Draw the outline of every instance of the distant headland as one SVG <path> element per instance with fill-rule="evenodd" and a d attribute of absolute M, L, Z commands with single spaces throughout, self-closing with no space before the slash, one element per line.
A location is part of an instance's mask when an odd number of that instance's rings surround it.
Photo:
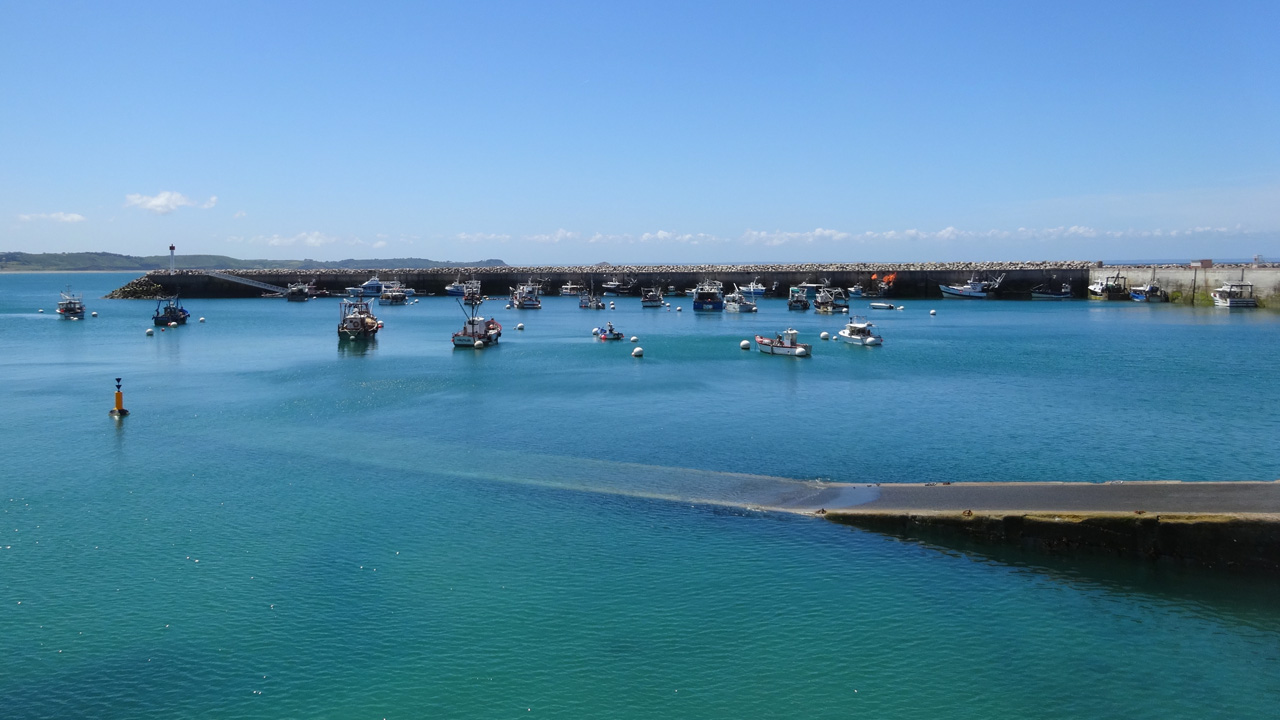
<path fill-rule="evenodd" d="M 498 258 L 463 262 L 454 262 L 415 258 L 364 259 L 348 259 L 337 261 L 241 259 L 218 255 L 178 255 L 175 260 L 178 267 L 194 270 L 256 270 L 333 269 L 375 267 L 389 267 L 413 269 L 492 267 L 503 267 L 507 264 Z M 73 272 L 150 271 L 168 269 L 170 261 L 169 255 L 134 256 L 100 252 L 46 253 L 0 252 L 0 272 Z"/>

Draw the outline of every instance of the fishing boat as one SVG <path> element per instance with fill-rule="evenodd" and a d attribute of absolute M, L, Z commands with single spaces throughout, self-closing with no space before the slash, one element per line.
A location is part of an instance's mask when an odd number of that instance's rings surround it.
<path fill-rule="evenodd" d="M 1130 300 L 1126 277 L 1117 274 L 1095 282 L 1088 286 L 1087 295 L 1090 300 Z"/>
<path fill-rule="evenodd" d="M 604 302 L 599 298 L 590 293 L 584 292 L 579 294 L 579 307 L 582 309 L 602 310 L 606 307 Z"/>
<path fill-rule="evenodd" d="M 808 311 L 810 303 L 807 297 L 805 289 L 798 286 L 790 287 L 788 302 L 788 310 Z"/>
<path fill-rule="evenodd" d="M 1257 301 L 1253 294 L 1253 284 L 1245 282 L 1227 282 L 1211 292 L 1215 307 L 1238 308 L 1254 308 L 1258 307 Z"/>
<path fill-rule="evenodd" d="M 670 297 L 686 297 L 690 294 L 690 290 L 677 288 L 675 285 L 669 285 L 665 294 Z"/>
<path fill-rule="evenodd" d="M 383 284 L 376 274 L 359 286 L 346 288 L 347 293 L 353 297 L 376 297 L 382 294 Z"/>
<path fill-rule="evenodd" d="M 482 348 L 497 343 L 502 333 L 502 326 L 494 319 L 477 316 L 478 305 L 471 305 L 469 311 L 463 309 L 466 316 L 463 328 L 458 332 L 453 333 L 452 342 L 455 348 L 461 347 Z"/>
<path fill-rule="evenodd" d="M 735 285 L 735 291 L 726 295 L 724 302 L 724 312 L 743 313 L 752 313 L 758 311 L 757 305 L 751 296 L 746 295 L 744 290 Z"/>
<path fill-rule="evenodd" d="M 562 296 L 568 296 L 570 297 L 579 295 L 587 289 L 583 285 L 576 284 L 570 281 L 563 284 L 559 289 L 559 294 Z"/>
<path fill-rule="evenodd" d="M 644 308 L 659 308 L 664 307 L 664 301 L 662 292 L 656 287 L 643 288 L 641 292 L 641 306 Z"/>
<path fill-rule="evenodd" d="M 819 314 L 842 314 L 848 312 L 848 304 L 841 288 L 823 287 L 818 290 L 814 302 L 815 312 Z"/>
<path fill-rule="evenodd" d="M 786 355 L 800 357 L 805 357 L 811 354 L 811 345 L 797 342 L 798 333 L 795 329 L 789 328 L 771 339 L 760 335 L 755 335 L 755 341 L 760 352 L 773 355 Z"/>
<path fill-rule="evenodd" d="M 1072 295 L 1071 287 L 1069 283 L 1063 283 L 1059 289 L 1055 290 L 1047 284 L 1043 284 L 1033 287 L 1030 292 L 1031 300 L 1066 300 L 1071 299 Z"/>
<path fill-rule="evenodd" d="M 959 285 L 946 285 L 938 284 L 944 298 L 969 299 L 981 299 L 991 297 L 998 288 L 1006 275 L 1002 274 L 994 279 L 980 279 L 975 273 L 967 283 Z"/>
<path fill-rule="evenodd" d="M 695 288 L 693 307 L 694 311 L 711 312 L 722 312 L 725 308 L 725 303 L 722 283 L 715 280 L 704 280 Z"/>
<path fill-rule="evenodd" d="M 804 291 L 806 299 L 811 301 L 816 299 L 817 291 L 822 288 L 829 286 L 829 280 L 824 279 L 821 283 L 809 281 L 803 282 L 796 286 Z"/>
<path fill-rule="evenodd" d="M 1168 294 L 1158 286 L 1154 284 L 1149 283 L 1146 285 L 1131 288 L 1129 293 L 1132 300 L 1136 302 L 1159 303 L 1168 301 Z"/>
<path fill-rule="evenodd" d="M 875 301 L 877 302 L 869 302 L 869 308 L 879 310 L 893 310 L 897 309 L 895 305 L 891 303 Z"/>
<path fill-rule="evenodd" d="M 288 302 L 305 302 L 311 299 L 312 295 L 310 286 L 306 283 L 301 282 L 297 283 L 290 283 L 287 288 L 287 292 L 283 295 Z"/>
<path fill-rule="evenodd" d="M 386 306 L 395 305 L 405 305 L 407 302 L 407 296 L 401 288 L 388 286 L 384 286 L 382 293 L 378 296 L 378 304 Z"/>
<path fill-rule="evenodd" d="M 446 285 L 445 289 L 446 296 L 462 297 L 465 295 L 466 289 L 466 284 L 459 275 L 454 282 Z"/>
<path fill-rule="evenodd" d="M 738 291 L 747 299 L 753 301 L 764 297 L 766 290 L 764 286 L 759 282 L 759 278 L 755 277 L 751 283 L 741 287 Z"/>
<path fill-rule="evenodd" d="M 383 291 L 392 290 L 390 291 L 401 292 L 407 297 L 413 297 L 416 293 L 415 289 L 406 287 L 404 285 L 400 280 L 393 280 L 383 283 Z M 478 281 L 468 281 L 470 282 L 476 282 L 478 287 Z"/>
<path fill-rule="evenodd" d="M 530 281 L 512 289 L 512 294 L 510 300 L 512 306 L 517 309 L 541 309 L 541 302 L 539 296 L 540 286 L 531 279 Z"/>
<path fill-rule="evenodd" d="M 343 299 L 340 304 L 340 320 L 337 330 L 340 340 L 356 341 L 373 339 L 382 325 L 372 313 L 368 302 L 358 297 L 350 299 Z"/>
<path fill-rule="evenodd" d="M 468 285 L 464 293 L 462 302 L 466 305 L 471 306 L 479 306 L 484 300 L 484 296 L 480 293 L 478 280 L 473 287 L 469 281 Z"/>
<path fill-rule="evenodd" d="M 868 321 L 865 316 L 851 316 L 845 327 L 837 333 L 837 339 L 848 343 L 869 346 L 877 346 L 883 343 L 882 337 L 873 330 L 874 325 Z"/>
<path fill-rule="evenodd" d="M 602 284 L 602 294 L 606 296 L 619 296 L 633 294 L 637 283 L 632 279 L 628 278 L 619 279 L 616 275 L 613 279 Z"/>
<path fill-rule="evenodd" d="M 56 311 L 62 318 L 80 320 L 84 318 L 86 310 L 83 301 L 83 294 L 72 294 L 69 286 L 66 291 L 61 292 Z"/>
<path fill-rule="evenodd" d="M 598 329 L 597 337 L 602 341 L 622 340 L 624 337 L 623 333 L 615 329 L 611 322 L 607 322 L 606 327 Z"/>
<path fill-rule="evenodd" d="M 864 287 L 860 284 L 856 284 L 846 290 L 849 298 L 862 298 L 864 295 Z"/>
<path fill-rule="evenodd" d="M 168 298 L 162 298 L 158 300 L 157 308 L 152 320 L 155 326 L 168 326 L 172 324 L 185 325 L 190 314 L 179 304 L 178 295 Z"/>

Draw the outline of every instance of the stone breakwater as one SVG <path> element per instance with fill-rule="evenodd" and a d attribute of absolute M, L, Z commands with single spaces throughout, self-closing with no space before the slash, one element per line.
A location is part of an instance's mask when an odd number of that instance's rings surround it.
<path fill-rule="evenodd" d="M 767 288 L 779 287 L 784 294 L 788 286 L 805 282 L 826 282 L 842 288 L 860 284 L 867 288 L 886 275 L 895 275 L 890 295 L 897 297 L 937 297 L 937 284 L 965 283 L 972 275 L 1006 275 L 1004 287 L 1011 293 L 1027 293 L 1032 286 L 1050 282 L 1071 284 L 1074 291 L 1082 297 L 1094 263 L 1083 261 L 1027 261 L 1023 262 L 890 263 L 820 263 L 729 265 L 622 265 L 490 267 L 413 269 L 401 268 L 367 268 L 295 270 L 239 270 L 223 272 L 283 287 L 295 282 L 311 282 L 332 293 L 342 293 L 344 288 L 359 285 L 375 274 L 383 280 L 396 279 L 424 294 L 444 294 L 444 286 L 460 277 L 479 279 L 487 295 L 505 294 L 511 286 L 532 279 L 542 284 L 545 291 L 554 295 L 560 285 L 570 282 L 597 286 L 611 279 L 634 281 L 639 286 L 690 288 L 705 279 L 720 280 L 729 288 L 759 280 Z M 155 270 L 110 293 L 108 298 L 147 299 L 178 293 L 185 297 L 257 297 L 262 290 L 211 277 L 201 271 L 179 270 L 174 273 Z"/>

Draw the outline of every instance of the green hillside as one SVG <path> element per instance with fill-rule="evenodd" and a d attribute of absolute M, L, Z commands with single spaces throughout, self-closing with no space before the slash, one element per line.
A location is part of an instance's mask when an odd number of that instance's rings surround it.
<path fill-rule="evenodd" d="M 216 270 L 223 269 L 247 270 L 252 269 L 326 269 L 403 268 L 419 269 L 443 267 L 483 267 L 506 266 L 502 260 L 490 259 L 468 262 L 451 262 L 414 258 L 367 259 L 349 259 L 337 261 L 240 259 L 216 255 L 177 255 L 176 266 L 180 269 Z M 44 253 L 0 252 L 0 271 L 145 271 L 169 268 L 168 255 L 133 256 L 110 253 Z"/>

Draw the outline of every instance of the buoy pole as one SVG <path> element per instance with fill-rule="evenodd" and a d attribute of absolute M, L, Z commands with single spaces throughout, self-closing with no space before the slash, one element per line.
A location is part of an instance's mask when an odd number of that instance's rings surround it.
<path fill-rule="evenodd" d="M 128 415 L 129 411 L 123 407 L 123 394 L 121 390 L 121 378 L 116 378 L 116 387 L 114 408 L 109 411 L 109 415 L 116 418 L 120 418 Z"/>

